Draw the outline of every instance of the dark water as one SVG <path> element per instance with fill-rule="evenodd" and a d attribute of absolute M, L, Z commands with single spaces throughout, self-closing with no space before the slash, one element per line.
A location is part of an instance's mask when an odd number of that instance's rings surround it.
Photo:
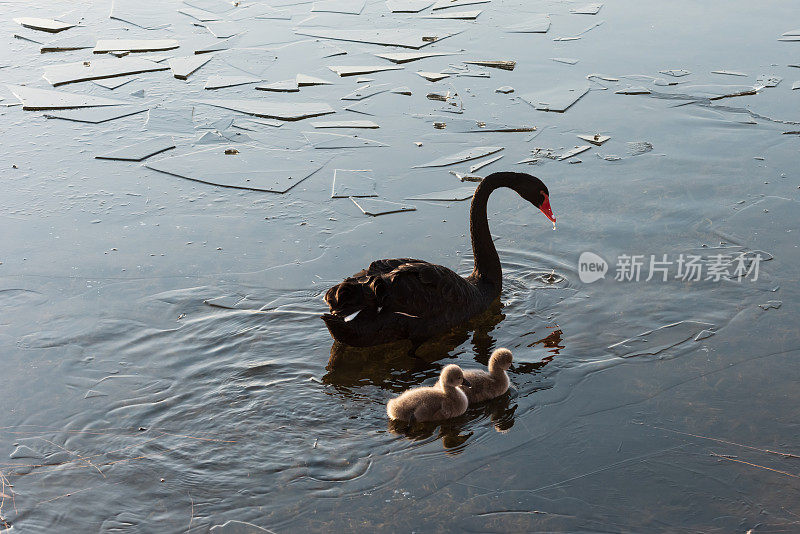
<path fill-rule="evenodd" d="M 166 72 L 148 73 L 113 91 L 85 81 L 58 88 L 181 112 L 194 122 L 157 121 L 159 110 L 94 125 L 47 118 L 40 112 L 0 106 L 3 141 L 0 250 L 0 375 L 2 379 L 0 529 L 27 532 L 261 532 L 228 520 L 244 521 L 272 531 L 661 532 L 790 532 L 800 530 L 798 265 L 799 135 L 783 133 L 800 129 L 800 90 L 793 91 L 800 43 L 777 41 L 798 22 L 792 2 L 606 3 L 597 15 L 571 15 L 572 2 L 493 2 L 445 11 L 484 10 L 475 22 L 417 20 L 417 15 L 389 14 L 383 2 L 368 2 L 360 15 L 312 13 L 310 2 L 284 7 L 291 20 L 234 20 L 249 37 L 181 82 Z M 536 174 L 549 186 L 558 229 L 511 191 L 497 191 L 489 204 L 490 222 L 505 269 L 501 304 L 462 330 L 423 348 L 419 360 L 396 351 L 369 355 L 337 350 L 319 318 L 325 289 L 379 257 L 421 257 L 467 274 L 471 269 L 466 202 L 409 201 L 417 211 L 369 218 L 348 199 L 329 199 L 334 169 L 373 169 L 379 198 L 391 200 L 462 186 L 447 170 L 466 171 L 473 162 L 429 170 L 410 167 L 475 146 L 503 146 L 502 159 L 475 173 L 515 170 Z M 134 163 L 93 159 L 99 154 L 163 133 L 174 135 L 177 155 L 216 145 L 193 144 L 211 122 L 245 115 L 193 102 L 227 98 L 260 98 L 276 102 L 328 102 L 338 113 L 279 127 L 250 123 L 248 146 L 293 149 L 299 157 L 331 162 L 285 195 L 221 188 L 163 174 Z M 171 25 L 151 32 L 108 17 L 111 3 L 51 3 L 38 7 L 6 2 L 0 75 L 5 83 L 50 89 L 41 74 L 45 65 L 97 59 L 90 49 L 45 54 L 15 34 L 41 40 L 81 34 L 102 38 L 179 39 L 180 49 L 147 56 L 186 56 L 214 39 L 173 3 L 130 3 L 129 12 Z M 370 98 L 372 116 L 342 110 L 357 77 L 338 78 L 326 65 L 392 65 L 372 54 L 406 50 L 337 40 L 348 55 L 323 58 L 317 42 L 283 50 L 268 69 L 256 50 L 305 39 L 290 30 L 314 25 L 340 29 L 411 27 L 464 31 L 421 50 L 464 53 L 407 63 L 402 70 L 365 75 L 379 83 L 410 87 L 411 97 L 386 92 Z M 411 436 L 390 432 L 384 402 L 408 386 L 433 383 L 442 364 L 484 365 L 494 347 L 514 351 L 513 389 L 507 396 Z M 615 261 L 619 255 L 708 255 L 763 251 L 758 281 L 614 281 Z M 386 147 L 316 151 L 303 136 L 313 120 L 367 120 L 381 124 L 377 130 L 325 130 L 382 141 Z M 206 92 L 208 75 L 241 75 L 233 63 L 272 83 L 304 73 L 336 83 L 288 94 L 255 92 L 252 84 Z M 516 97 L 555 87 L 583 87 L 592 90 L 564 114 L 541 112 Z M 430 84 L 415 74 L 474 59 L 516 60 L 515 71 L 474 68 L 491 78 L 457 77 Z M 597 131 L 613 139 L 570 160 L 515 165 L 538 147 L 561 153 Z M 538 126 L 535 133 L 456 133 L 455 118 Z M 784 78 L 754 95 L 708 100 L 707 84 L 754 86 L 762 74 Z M 58 17 L 83 24 L 52 37 L 11 22 L 15 16 Z M 581 283 L 577 257 L 588 250 L 610 262 L 605 281 Z M 550 13 L 552 25 L 547 34 L 506 33 L 502 29 L 535 13 Z M 427 92 L 457 92 L 465 113 L 448 116 Z M 441 131 L 414 114 L 444 115 L 449 127 Z M 616 90 L 645 85 L 651 95 L 615 95 Z M 554 41 L 600 23 L 578 41 Z M 669 68 L 692 71 L 682 78 L 658 73 Z M 721 69 L 745 72 L 746 77 L 710 74 Z M 0 105 L 17 101 L 3 85 Z M 580 59 L 575 66 L 552 61 L 552 56 Z M 650 331 L 624 349 L 611 346 Z M 620 81 L 588 81 L 592 72 Z M 510 96 L 494 92 L 504 84 L 516 88 Z M 681 85 L 654 85 L 656 77 Z M 329 367 L 332 352 L 343 363 Z"/>

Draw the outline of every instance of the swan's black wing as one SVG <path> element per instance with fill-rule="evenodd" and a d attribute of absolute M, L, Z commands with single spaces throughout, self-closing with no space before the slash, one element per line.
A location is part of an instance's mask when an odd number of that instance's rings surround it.
<path fill-rule="evenodd" d="M 423 317 L 446 310 L 449 306 L 467 306 L 473 298 L 474 287 L 453 271 L 445 267 L 420 260 L 406 258 L 379 260 L 371 263 L 369 267 L 346 279 L 326 292 L 325 299 L 333 313 L 339 315 L 347 315 L 361 309 L 378 309 L 402 313 L 417 317 Z"/>
<path fill-rule="evenodd" d="M 476 313 L 482 299 L 476 287 L 448 268 L 415 259 L 403 258 L 379 260 L 327 291 L 325 299 L 332 313 L 322 316 L 335 339 L 350 345 L 363 346 L 404 338 L 425 338 L 463 322 Z"/>

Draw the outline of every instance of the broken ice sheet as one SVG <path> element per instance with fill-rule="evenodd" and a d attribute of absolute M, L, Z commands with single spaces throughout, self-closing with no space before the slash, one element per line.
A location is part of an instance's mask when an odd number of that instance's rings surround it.
<path fill-rule="evenodd" d="M 490 2 L 490 0 L 438 0 L 433 6 L 433 11 L 440 10 L 455 7 L 459 7 L 463 6 L 481 4 Z"/>
<path fill-rule="evenodd" d="M 538 14 L 532 16 L 525 21 L 506 27 L 505 31 L 512 33 L 546 33 L 549 29 L 551 25 L 551 20 L 548 14 Z"/>
<path fill-rule="evenodd" d="M 239 5 L 238 3 L 228 2 L 221 0 L 184 0 L 183 3 L 189 6 L 206 11 L 220 14 L 229 12 Z"/>
<path fill-rule="evenodd" d="M 344 120 L 342 121 L 327 121 L 311 122 L 310 124 L 315 128 L 347 128 L 370 129 L 380 128 L 378 124 L 369 120 Z"/>
<path fill-rule="evenodd" d="M 213 57 L 212 55 L 205 54 L 203 55 L 193 55 L 189 56 L 172 58 L 167 61 L 172 72 L 174 77 L 178 79 L 185 80 L 204 65 L 210 61 Z"/>
<path fill-rule="evenodd" d="M 364 197 L 376 197 L 376 182 L 372 176 L 372 170 L 357 170 L 335 169 L 332 189 L 331 198 Z"/>
<path fill-rule="evenodd" d="M 93 52 L 97 54 L 117 51 L 146 52 L 168 50 L 180 47 L 178 41 L 174 39 L 102 39 L 98 40 Z"/>
<path fill-rule="evenodd" d="M 577 146 L 567 151 L 559 156 L 557 160 L 562 161 L 568 159 L 576 155 L 584 152 L 590 149 L 592 147 L 589 145 L 580 145 L 582 146 Z"/>
<path fill-rule="evenodd" d="M 341 100 L 359 101 L 384 92 L 388 91 L 389 84 L 376 84 L 378 85 L 364 84 L 354 91 L 342 97 Z"/>
<path fill-rule="evenodd" d="M 570 9 L 570 13 L 579 14 L 596 15 L 604 5 L 601 3 L 591 3 L 580 7 Z"/>
<path fill-rule="evenodd" d="M 794 90 L 800 89 L 800 81 L 795 81 L 792 85 L 791 89 Z"/>
<path fill-rule="evenodd" d="M 768 300 L 767 302 L 763 304 L 759 304 L 758 306 L 765 311 L 771 309 L 779 309 L 782 305 L 782 301 L 778 300 Z"/>
<path fill-rule="evenodd" d="M 422 18 L 433 19 L 468 20 L 475 20 L 482 12 L 482 10 L 473 10 L 469 11 L 449 12 L 435 13 L 428 15 L 422 17 Z"/>
<path fill-rule="evenodd" d="M 470 185 L 462 187 L 428 193 L 404 198 L 408 200 L 445 201 L 461 201 L 469 199 L 473 197 L 475 189 L 475 186 Z"/>
<path fill-rule="evenodd" d="M 632 156 L 636 156 L 652 151 L 654 147 L 651 142 L 644 141 L 627 142 L 628 153 Z"/>
<path fill-rule="evenodd" d="M 138 79 L 139 78 L 134 77 L 126 78 L 116 78 L 96 80 L 92 82 L 95 84 L 110 90 L 114 90 L 120 87 Z"/>
<path fill-rule="evenodd" d="M 328 12 L 346 14 L 352 14 L 357 15 L 361 13 L 365 5 L 365 0 L 316 0 L 312 5 L 311 12 Z"/>
<path fill-rule="evenodd" d="M 375 216 L 416 210 L 415 206 L 394 202 L 369 198 L 357 198 L 350 197 L 352 202 L 366 215 Z"/>
<path fill-rule="evenodd" d="M 626 88 L 615 91 L 615 94 L 630 95 L 650 94 L 651 92 L 649 89 L 643 86 L 631 86 Z"/>
<path fill-rule="evenodd" d="M 514 70 L 516 63 L 515 61 L 505 60 L 475 60 L 471 61 L 464 61 L 465 64 L 469 64 L 482 66 L 512 71 Z"/>
<path fill-rule="evenodd" d="M 253 138 L 244 133 L 227 131 L 223 132 L 217 131 L 208 131 L 198 137 L 193 143 L 196 145 L 204 145 L 220 143 L 231 143 L 252 142 Z"/>
<path fill-rule="evenodd" d="M 493 163 L 499 160 L 505 156 L 501 155 L 470 166 L 469 171 L 471 173 L 473 173 L 480 169 Z"/>
<path fill-rule="evenodd" d="M 261 99 L 221 99 L 217 100 L 198 100 L 199 103 L 236 111 L 247 114 L 261 117 L 292 121 L 336 112 L 329 104 L 319 102 L 297 103 L 288 102 L 271 102 Z"/>
<path fill-rule="evenodd" d="M 675 77 L 682 77 L 691 74 L 691 72 L 687 70 L 683 69 L 670 69 L 668 70 L 663 70 L 659 71 L 660 73 L 668 75 Z"/>
<path fill-rule="evenodd" d="M 70 35 L 72 36 L 61 37 L 48 42 L 42 45 L 40 48 L 41 53 L 76 50 L 95 47 L 96 39 L 93 35 Z"/>
<path fill-rule="evenodd" d="M 207 22 L 216 21 L 220 20 L 221 16 L 204 10 L 192 7 L 181 7 L 178 12 L 186 15 L 191 17 L 200 22 Z"/>
<path fill-rule="evenodd" d="M 744 77 L 748 76 L 747 74 L 740 72 L 736 71 L 722 70 L 711 71 L 712 74 L 728 75 L 733 76 L 737 76 Z"/>
<path fill-rule="evenodd" d="M 228 38 L 238 34 L 243 31 L 241 26 L 234 22 L 225 21 L 221 22 L 208 22 L 203 25 L 213 36 L 222 39 Z"/>
<path fill-rule="evenodd" d="M 45 117 L 56 119 L 70 120 L 75 122 L 79 122 L 97 124 L 137 114 L 142 113 L 148 110 L 148 106 L 114 106 L 110 107 L 88 108 L 46 113 Z"/>
<path fill-rule="evenodd" d="M 573 65 L 577 64 L 579 61 L 579 59 L 573 58 L 558 57 L 554 57 L 552 58 L 548 58 L 551 60 L 557 62 Z"/>
<path fill-rule="evenodd" d="M 593 29 L 600 26 L 604 24 L 605 21 L 600 21 L 586 28 L 580 32 L 573 36 L 565 36 L 554 38 L 553 41 L 572 41 L 581 39 L 581 35 L 582 36 Z"/>
<path fill-rule="evenodd" d="M 431 82 L 436 82 L 449 77 L 450 75 L 436 72 L 432 72 L 418 71 L 416 74 Z"/>
<path fill-rule="evenodd" d="M 165 23 L 162 13 L 158 10 L 150 9 L 143 9 L 140 0 L 113 0 L 111 4 L 111 11 L 109 18 L 125 22 L 146 30 L 157 30 L 169 27 L 170 23 Z"/>
<path fill-rule="evenodd" d="M 195 181 L 226 187 L 278 193 L 285 193 L 322 168 L 325 162 L 320 159 L 309 160 L 306 153 L 302 151 L 272 150 L 251 147 L 247 145 L 238 145 L 236 155 L 227 155 L 223 146 L 147 162 L 145 166 L 157 171 Z"/>
<path fill-rule="evenodd" d="M 406 86 L 400 86 L 402 87 L 397 87 L 391 90 L 391 92 L 397 94 L 401 95 L 410 96 L 412 95 L 412 91 Z"/>
<path fill-rule="evenodd" d="M 330 133 L 312 132 L 304 132 L 303 134 L 314 147 L 316 149 L 362 148 L 373 147 L 384 147 L 389 146 L 381 142 L 352 135 L 334 134 Z"/>
<path fill-rule="evenodd" d="M 127 161 L 142 161 L 152 156 L 175 148 L 175 144 L 170 136 L 161 136 L 137 143 L 133 145 L 123 147 L 101 155 L 95 156 L 96 159 L 101 159 Z"/>
<path fill-rule="evenodd" d="M 392 66 L 361 66 L 340 65 L 336 66 L 327 66 L 330 69 L 341 77 L 344 77 L 356 75 L 367 74 L 384 71 L 395 70 L 402 70 L 404 67 Z"/>
<path fill-rule="evenodd" d="M 386 0 L 386 6 L 389 11 L 395 13 L 417 13 L 433 5 L 434 1 L 432 0 Z"/>
<path fill-rule="evenodd" d="M 529 132 L 536 131 L 536 127 L 527 125 L 509 125 L 501 123 L 490 122 L 465 119 L 452 119 L 448 119 L 450 131 L 458 133 L 478 133 L 501 132 Z"/>
<path fill-rule="evenodd" d="M 447 166 L 479 158 L 501 151 L 505 147 L 480 146 L 458 152 L 454 154 L 436 159 L 427 163 L 416 165 L 412 168 L 439 167 Z"/>
<path fill-rule="evenodd" d="M 597 146 L 601 146 L 603 144 L 611 138 L 610 136 L 598 134 L 592 135 L 577 135 L 577 137 L 588 142 Z"/>
<path fill-rule="evenodd" d="M 776 87 L 783 79 L 782 77 L 775 75 L 770 75 L 762 74 L 757 78 L 756 82 L 756 86 L 767 87 Z"/>
<path fill-rule="evenodd" d="M 390 46 L 398 46 L 408 48 L 418 49 L 459 33 L 434 30 L 399 29 L 395 28 L 364 30 L 344 30 L 320 28 L 316 29 L 306 28 L 295 32 L 301 35 L 338 40 L 349 41 Z"/>
<path fill-rule="evenodd" d="M 530 93 L 519 96 L 522 100 L 528 103 L 538 110 L 543 111 L 557 112 L 561 113 L 565 112 L 589 91 L 589 86 L 575 88 L 569 87 L 556 87 L 548 89 L 535 93 Z"/>
<path fill-rule="evenodd" d="M 709 323 L 694 321 L 680 321 L 647 331 L 633 337 L 612 345 L 607 348 L 618 357 L 625 358 L 646 355 L 657 355 L 669 349 L 696 337 L 703 330 L 714 330 L 715 326 Z"/>
<path fill-rule="evenodd" d="M 75 26 L 75 24 L 71 24 L 55 20 L 49 19 L 30 17 L 13 18 L 14 22 L 24 27 L 36 30 L 52 33 L 60 32 Z"/>
<path fill-rule="evenodd" d="M 311 86 L 326 85 L 330 85 L 334 83 L 320 78 L 304 74 L 297 74 L 295 79 L 298 86 L 301 87 Z"/>
<path fill-rule="evenodd" d="M 145 124 L 145 129 L 149 131 L 154 131 L 184 134 L 192 133 L 194 129 L 193 112 L 194 108 L 173 109 L 161 107 L 156 107 L 149 110 L 147 120 Z"/>
<path fill-rule="evenodd" d="M 204 89 L 209 90 L 248 84 L 261 82 L 260 78 L 249 76 L 233 76 L 211 75 L 208 79 L 205 85 Z"/>
<path fill-rule="evenodd" d="M 11 85 L 7 85 L 8 89 L 19 99 L 23 106 L 23 110 L 46 110 L 65 109 L 100 106 L 115 106 L 128 104 L 128 102 L 100 97 L 65 92 L 46 89 L 41 89 L 24 86 Z"/>
<path fill-rule="evenodd" d="M 292 78 L 294 79 L 289 79 L 270 83 L 263 85 L 256 86 L 257 90 L 277 92 L 299 92 L 299 86 L 297 83 L 296 79 Z"/>
<path fill-rule="evenodd" d="M 393 62 L 397 64 L 401 64 L 426 58 L 432 57 L 453 55 L 457 53 L 455 52 L 396 52 L 394 53 L 389 53 L 375 54 L 376 56 Z"/>
<path fill-rule="evenodd" d="M 54 86 L 76 82 L 100 79 L 154 71 L 167 70 L 167 67 L 155 62 L 137 58 L 126 57 L 122 58 L 101 58 L 85 61 L 61 64 L 45 65 L 43 77 Z"/>
<path fill-rule="evenodd" d="M 800 213 L 800 201 L 774 196 L 768 196 L 738 211 L 714 231 L 727 242 L 738 243 L 747 250 L 750 257 L 755 257 L 756 253 L 761 254 L 762 262 L 774 255 L 774 261 L 778 264 L 774 269 L 790 279 L 796 281 L 800 272 L 800 249 L 797 238 L 797 213 Z"/>

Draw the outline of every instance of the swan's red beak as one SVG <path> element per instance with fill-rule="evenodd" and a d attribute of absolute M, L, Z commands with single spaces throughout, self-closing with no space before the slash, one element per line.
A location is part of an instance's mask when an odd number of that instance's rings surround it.
<path fill-rule="evenodd" d="M 550 205 L 549 196 L 543 193 L 544 200 L 539 208 L 550 221 L 554 223 L 556 222 L 556 218 L 553 213 Z"/>

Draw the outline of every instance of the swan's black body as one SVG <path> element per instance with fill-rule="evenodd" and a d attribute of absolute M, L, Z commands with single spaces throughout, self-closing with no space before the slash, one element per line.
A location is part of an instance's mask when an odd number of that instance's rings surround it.
<path fill-rule="evenodd" d="M 420 260 L 407 258 L 376 260 L 368 268 L 357 273 L 327 291 L 324 297 L 332 312 L 321 316 L 334 339 L 348 345 L 360 347 L 371 346 L 404 339 L 419 343 L 462 323 L 485 310 L 500 294 L 502 287 L 502 272 L 499 258 L 490 234 L 487 217 L 487 202 L 492 190 L 502 187 L 509 187 L 543 211 L 551 220 L 555 221 L 550 208 L 548 189 L 539 179 L 524 173 L 501 172 L 489 175 L 478 185 L 472 200 L 470 212 L 470 226 L 475 265 L 473 272 L 466 279 L 445 267 Z"/>

